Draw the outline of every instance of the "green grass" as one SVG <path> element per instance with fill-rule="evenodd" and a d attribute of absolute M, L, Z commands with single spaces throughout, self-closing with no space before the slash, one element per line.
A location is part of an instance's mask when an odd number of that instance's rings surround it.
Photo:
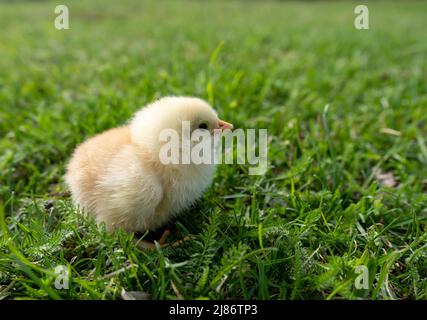
<path fill-rule="evenodd" d="M 55 1 L 0 3 L 0 213 L 0 299 L 119 299 L 121 290 L 147 292 L 155 299 L 218 299 L 427 299 L 427 83 L 427 2 L 369 2 L 370 30 L 358 31 L 353 28 L 355 2 L 319 2 L 169 1 L 110 1 L 61 1 L 70 8 L 70 30 L 60 31 L 53 28 Z M 76 212 L 69 198 L 57 194 L 65 190 L 63 183 L 64 167 L 75 145 L 96 133 L 124 123 L 141 106 L 164 95 L 193 95 L 209 100 L 224 118 L 243 128 L 267 128 L 269 136 L 269 169 L 265 176 L 247 176 L 247 166 L 220 165 L 214 183 L 200 202 L 177 221 L 176 239 L 190 233 L 194 239 L 177 248 L 144 253 L 134 246 L 131 235 L 120 232 L 109 234 Z M 68 290 L 55 290 L 53 269 L 60 264 L 68 267 L 72 274 Z M 356 266 L 365 264 L 369 271 L 369 289 L 355 289 Z M 387 187 L 375 173 L 377 169 L 393 175 L 396 185 Z"/>

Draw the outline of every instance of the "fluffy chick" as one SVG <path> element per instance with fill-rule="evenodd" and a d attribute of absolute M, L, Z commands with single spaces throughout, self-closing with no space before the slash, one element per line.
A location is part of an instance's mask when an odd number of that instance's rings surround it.
<path fill-rule="evenodd" d="M 129 125 L 109 130 L 89 139 L 76 148 L 68 165 L 65 180 L 70 189 L 74 201 L 87 212 L 93 214 L 98 222 L 104 222 L 109 231 L 119 228 L 132 232 L 154 230 L 165 224 L 172 218 L 189 207 L 199 198 L 212 182 L 215 166 L 207 164 L 198 165 L 194 164 L 164 165 L 159 161 L 159 153 L 162 145 L 159 141 L 159 134 L 164 129 L 175 129 L 181 138 L 182 121 L 190 121 L 191 129 L 203 128 L 212 132 L 217 128 L 223 129 L 232 128 L 232 125 L 219 119 L 213 108 L 202 99 L 187 97 L 165 97 L 143 108 L 135 114 Z"/>

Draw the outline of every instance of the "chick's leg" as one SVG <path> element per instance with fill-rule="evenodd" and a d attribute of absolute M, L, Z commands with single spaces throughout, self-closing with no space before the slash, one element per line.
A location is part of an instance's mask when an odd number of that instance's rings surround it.
<path fill-rule="evenodd" d="M 154 251 L 156 248 L 156 243 L 151 242 L 144 240 L 139 240 L 135 239 L 134 242 L 138 248 L 142 249 L 143 250 Z M 157 241 L 160 246 L 160 248 L 168 247 L 169 245 L 166 241 L 167 237 L 171 234 L 171 231 L 167 228 L 166 228 L 158 241 Z"/>
<path fill-rule="evenodd" d="M 166 243 L 167 236 L 168 237 L 171 233 L 171 231 L 167 228 L 166 228 L 159 240 L 160 241 L 157 241 L 160 247 L 161 248 L 170 247 L 174 248 L 178 246 L 183 244 L 186 241 L 190 240 L 190 236 L 185 236 L 183 239 L 175 241 L 171 243 Z M 141 249 L 143 250 L 154 251 L 156 248 L 156 244 L 148 241 L 142 240 L 138 241 L 135 241 L 136 246 Z"/>
<path fill-rule="evenodd" d="M 169 225 L 164 231 L 161 237 L 158 242 L 159 242 L 160 245 L 163 245 L 172 247 L 176 247 L 182 244 L 186 241 L 190 240 L 190 238 L 189 236 L 185 236 L 185 237 L 181 239 L 168 244 L 166 243 L 166 239 L 172 232 L 170 229 L 171 226 Z"/>
<path fill-rule="evenodd" d="M 161 237 L 158 242 L 159 242 L 160 245 L 162 245 L 166 243 L 166 239 L 171 233 L 171 232 L 168 228 L 166 229 L 165 229 Z"/>
<path fill-rule="evenodd" d="M 133 241 L 137 248 L 142 249 L 140 250 L 150 251 L 154 251 L 156 248 L 156 244 L 148 241 L 142 240 L 133 239 L 135 240 Z M 160 247 L 164 247 L 164 245 L 160 245 Z"/>

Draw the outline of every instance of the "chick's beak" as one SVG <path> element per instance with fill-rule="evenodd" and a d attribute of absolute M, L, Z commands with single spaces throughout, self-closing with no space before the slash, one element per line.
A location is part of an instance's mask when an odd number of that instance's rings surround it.
<path fill-rule="evenodd" d="M 218 123 L 219 129 L 221 129 L 223 131 L 227 129 L 233 130 L 232 129 L 234 128 L 232 124 L 222 120 L 219 120 Z"/>

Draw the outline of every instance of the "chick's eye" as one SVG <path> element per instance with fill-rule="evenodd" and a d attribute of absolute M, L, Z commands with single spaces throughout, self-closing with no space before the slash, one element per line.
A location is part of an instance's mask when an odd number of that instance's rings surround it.
<path fill-rule="evenodd" d="M 198 128 L 201 129 L 207 129 L 208 127 L 206 123 L 202 123 L 200 124 L 199 124 Z"/>

